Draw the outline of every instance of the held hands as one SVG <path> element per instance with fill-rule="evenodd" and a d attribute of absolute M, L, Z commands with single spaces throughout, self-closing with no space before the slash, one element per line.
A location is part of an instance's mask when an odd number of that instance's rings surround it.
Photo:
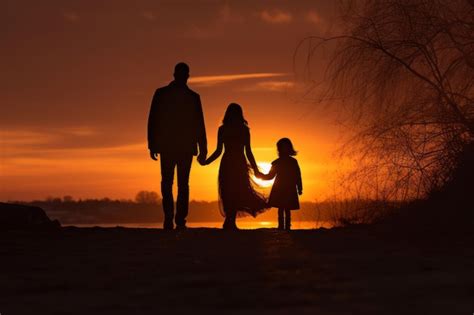
<path fill-rule="evenodd" d="M 204 166 L 208 164 L 206 159 L 207 155 L 207 152 L 200 152 L 200 153 L 197 158 L 198 161 L 200 165 Z"/>
<path fill-rule="evenodd" d="M 199 164 L 202 166 L 206 166 L 210 164 L 209 160 L 207 159 L 200 160 L 198 159 Z"/>
<path fill-rule="evenodd" d="M 254 175 L 256 178 L 263 179 L 263 175 L 265 174 L 262 173 L 257 169 L 254 170 Z"/>
<path fill-rule="evenodd" d="M 253 168 L 254 176 L 257 178 L 262 179 L 262 178 L 264 174 L 260 172 L 259 168 L 257 168 L 259 167 L 255 165 Z"/>
<path fill-rule="evenodd" d="M 202 163 L 201 162 L 199 163 L 203 166 L 206 166 L 210 164 L 215 160 L 213 158 L 211 161 L 211 158 L 206 158 L 208 159 L 204 159 Z"/>

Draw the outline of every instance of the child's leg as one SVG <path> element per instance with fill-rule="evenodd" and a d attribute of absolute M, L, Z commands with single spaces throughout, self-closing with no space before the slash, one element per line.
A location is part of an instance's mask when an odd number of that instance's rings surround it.
<path fill-rule="evenodd" d="M 290 230 L 291 228 L 291 210 L 289 209 L 285 209 L 285 228 L 286 230 Z"/>
<path fill-rule="evenodd" d="M 229 224 L 229 214 L 228 210 L 225 210 L 225 217 L 223 225 L 223 229 L 224 229 L 228 228 Z"/>
<path fill-rule="evenodd" d="M 236 223 L 236 219 L 237 211 L 235 210 L 234 209 L 231 213 L 231 222 L 230 222 L 232 230 L 233 229 L 237 229 Z"/>
<path fill-rule="evenodd" d="M 284 229 L 284 209 L 280 208 L 278 210 L 278 229 Z"/>

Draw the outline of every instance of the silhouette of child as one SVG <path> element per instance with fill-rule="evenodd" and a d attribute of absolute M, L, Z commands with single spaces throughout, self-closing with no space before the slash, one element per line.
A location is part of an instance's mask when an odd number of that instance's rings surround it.
<path fill-rule="evenodd" d="M 302 195 L 302 182 L 300 169 L 297 161 L 294 157 L 297 153 L 294 149 L 291 140 L 287 138 L 282 138 L 277 143 L 277 147 L 279 158 L 272 162 L 272 166 L 268 174 L 258 173 L 257 177 L 266 180 L 270 180 L 276 177 L 269 198 L 269 206 L 278 208 L 278 228 L 283 229 L 290 230 L 291 226 L 291 210 L 296 210 L 300 208 L 299 205 L 298 195 Z"/>

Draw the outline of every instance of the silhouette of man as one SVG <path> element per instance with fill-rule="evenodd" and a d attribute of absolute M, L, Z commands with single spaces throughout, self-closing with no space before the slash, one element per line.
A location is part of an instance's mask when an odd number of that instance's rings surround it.
<path fill-rule="evenodd" d="M 175 66 L 174 75 L 174 80 L 167 86 L 157 89 L 153 96 L 148 123 L 148 146 L 151 158 L 156 161 L 159 153 L 160 157 L 162 182 L 161 180 L 162 203 L 164 214 L 164 229 L 173 229 L 173 219 L 174 217 L 177 229 L 186 228 L 186 218 L 188 213 L 189 193 L 189 177 L 193 156 L 197 154 L 199 146 L 199 154 L 197 158 L 201 165 L 205 162 L 207 155 L 207 142 L 202 107 L 199 94 L 191 90 L 186 84 L 189 77 L 189 66 L 184 63 L 179 63 Z M 176 211 L 176 216 L 174 216 L 173 184 L 175 167 L 177 170 L 178 192 Z"/>

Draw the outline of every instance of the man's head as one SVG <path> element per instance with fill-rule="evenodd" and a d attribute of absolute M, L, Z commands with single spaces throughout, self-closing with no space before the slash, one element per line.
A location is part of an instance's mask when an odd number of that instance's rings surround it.
<path fill-rule="evenodd" d="M 176 64 L 174 71 L 174 77 L 176 82 L 186 84 L 189 77 L 189 67 L 186 63 L 182 62 Z"/>

